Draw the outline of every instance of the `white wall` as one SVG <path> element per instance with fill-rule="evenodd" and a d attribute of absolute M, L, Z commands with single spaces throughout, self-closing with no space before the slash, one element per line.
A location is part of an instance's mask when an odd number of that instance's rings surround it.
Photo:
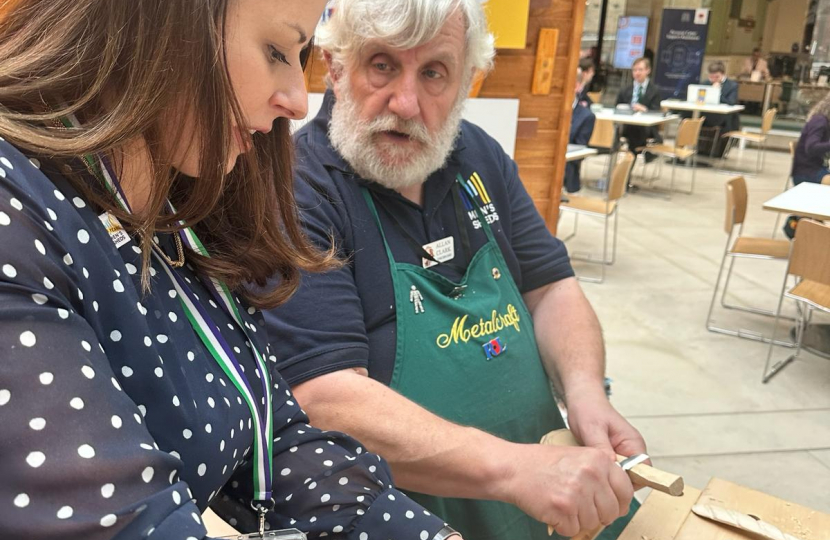
<path fill-rule="evenodd" d="M 809 0 L 775 0 L 768 5 L 767 18 L 763 38 L 763 44 L 762 49 L 766 52 L 790 52 L 793 43 L 801 43 L 802 39 Z"/>

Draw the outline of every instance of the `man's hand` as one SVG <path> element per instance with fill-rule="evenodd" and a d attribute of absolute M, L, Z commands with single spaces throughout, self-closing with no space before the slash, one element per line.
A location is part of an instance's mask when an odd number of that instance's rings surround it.
<path fill-rule="evenodd" d="M 504 455 L 505 463 L 511 463 L 511 469 L 502 488 L 507 501 L 517 506 L 530 516 L 553 527 L 557 533 L 567 537 L 611 523 L 628 512 L 630 502 L 633 496 L 633 487 L 626 473 L 605 453 L 593 448 L 583 448 L 534 445 L 513 445 L 508 455 Z"/>
<path fill-rule="evenodd" d="M 647 112 L 648 108 L 645 106 L 639 103 L 632 105 L 632 109 L 636 112 Z"/>
<path fill-rule="evenodd" d="M 615 459 L 615 453 L 627 457 L 646 452 L 646 445 L 640 433 L 612 407 L 601 389 L 584 390 L 569 392 L 567 397 L 568 421 L 570 429 L 576 437 L 583 445 L 592 447 L 600 450 L 610 457 Z"/>

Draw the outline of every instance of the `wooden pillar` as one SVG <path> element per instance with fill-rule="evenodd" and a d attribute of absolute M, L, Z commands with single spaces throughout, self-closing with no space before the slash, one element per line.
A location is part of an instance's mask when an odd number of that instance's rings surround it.
<path fill-rule="evenodd" d="M 480 97 L 518 98 L 520 102 L 519 112 L 520 124 L 536 123 L 536 129 L 522 129 L 517 137 L 515 157 L 523 182 L 552 233 L 555 233 L 559 212 L 559 203 L 564 174 L 565 154 L 568 143 L 585 8 L 585 0 L 531 0 L 526 47 L 521 50 L 498 50 L 494 71 L 485 80 L 480 93 Z M 536 57 L 538 37 L 542 28 L 554 28 L 559 30 L 559 40 L 554 68 L 553 82 L 548 95 L 533 95 L 531 91 Z"/>

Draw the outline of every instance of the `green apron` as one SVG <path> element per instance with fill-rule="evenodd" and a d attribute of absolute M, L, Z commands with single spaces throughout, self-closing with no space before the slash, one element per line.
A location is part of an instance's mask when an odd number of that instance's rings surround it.
<path fill-rule="evenodd" d="M 480 211 L 476 211 L 488 241 L 472 258 L 461 281 L 456 283 L 433 271 L 415 265 L 395 262 L 371 195 L 364 187 L 363 194 L 377 222 L 385 243 L 395 294 L 397 321 L 397 348 L 391 387 L 432 412 L 453 422 L 478 428 L 501 438 L 520 443 L 536 443 L 549 431 L 565 427 L 554 398 L 537 347 L 531 318 L 488 223 Z M 501 502 L 436 497 L 410 492 L 412 498 L 444 519 L 468 540 L 550 540 L 546 525 L 531 518 L 515 506 Z"/>

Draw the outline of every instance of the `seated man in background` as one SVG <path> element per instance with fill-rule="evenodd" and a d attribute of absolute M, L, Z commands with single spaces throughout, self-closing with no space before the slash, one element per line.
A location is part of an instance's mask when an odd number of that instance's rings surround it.
<path fill-rule="evenodd" d="M 650 80 L 651 68 L 649 60 L 641 58 L 632 63 L 632 71 L 633 83 L 620 91 L 616 104 L 629 104 L 635 112 L 661 111 L 661 97 L 658 89 Z M 656 127 L 646 127 L 625 125 L 621 131 L 621 135 L 627 139 L 630 152 L 639 153 L 638 149 L 644 147 L 650 138 L 658 142 L 663 142 Z M 655 155 L 646 153 L 646 161 L 657 159 Z"/>
<path fill-rule="evenodd" d="M 579 96 L 581 89 L 585 87 L 585 72 L 580 69 L 577 74 L 575 99 L 574 99 L 569 140 L 569 144 L 587 145 L 591 139 L 596 119 L 594 114 L 590 109 L 588 105 L 581 101 Z M 565 168 L 564 187 L 568 193 L 578 192 L 581 188 L 581 182 L 580 173 L 582 160 L 566 162 Z"/>
<path fill-rule="evenodd" d="M 589 107 L 594 103 L 589 95 L 591 83 L 595 75 L 596 70 L 593 58 L 587 57 L 580 59 L 578 66 L 579 71 L 581 74 L 581 82 L 577 90 L 577 100 L 579 103 Z"/>
<path fill-rule="evenodd" d="M 715 86 L 721 89 L 720 103 L 735 106 L 738 102 L 738 94 L 739 86 L 737 82 L 727 77 L 724 63 L 720 61 L 714 61 L 708 65 L 708 79 L 701 82 L 701 84 Z M 740 118 L 739 113 L 735 113 L 726 115 L 722 114 L 707 113 L 704 126 L 708 128 L 720 128 L 719 133 L 721 135 L 733 131 L 740 131 Z M 718 137 L 715 149 L 712 155 L 716 157 L 721 157 L 725 147 L 725 139 Z"/>
<path fill-rule="evenodd" d="M 770 73 L 767 61 L 762 57 L 762 53 L 760 48 L 753 49 L 752 55 L 744 60 L 741 72 L 741 76 L 750 78 L 753 72 L 759 72 L 761 79 L 765 80 L 770 78 Z"/>
<path fill-rule="evenodd" d="M 287 304 L 266 314 L 267 329 L 279 342 L 273 354 L 303 408 L 320 428 L 353 433 L 390 462 L 396 482 L 472 540 L 548 540 L 546 522 L 567 537 L 627 515 L 633 492 L 630 480 L 615 463 L 614 454 L 631 455 L 646 451 L 642 436 L 610 404 L 604 392 L 604 345 L 598 320 L 575 278 L 563 243 L 551 235 L 519 178 L 517 166 L 484 130 L 460 119 L 475 71 L 490 69 L 494 52 L 480 0 L 339 0 L 330 21 L 318 28 L 317 38 L 329 70 L 329 86 L 319 115 L 297 133 L 297 199 L 307 235 L 325 250 L 335 246 L 347 264 L 333 273 L 304 275 L 299 291 Z M 570 428 L 587 448 L 561 448 L 536 444 L 546 432 L 565 426 L 551 391 L 551 381 L 568 407 Z"/>

